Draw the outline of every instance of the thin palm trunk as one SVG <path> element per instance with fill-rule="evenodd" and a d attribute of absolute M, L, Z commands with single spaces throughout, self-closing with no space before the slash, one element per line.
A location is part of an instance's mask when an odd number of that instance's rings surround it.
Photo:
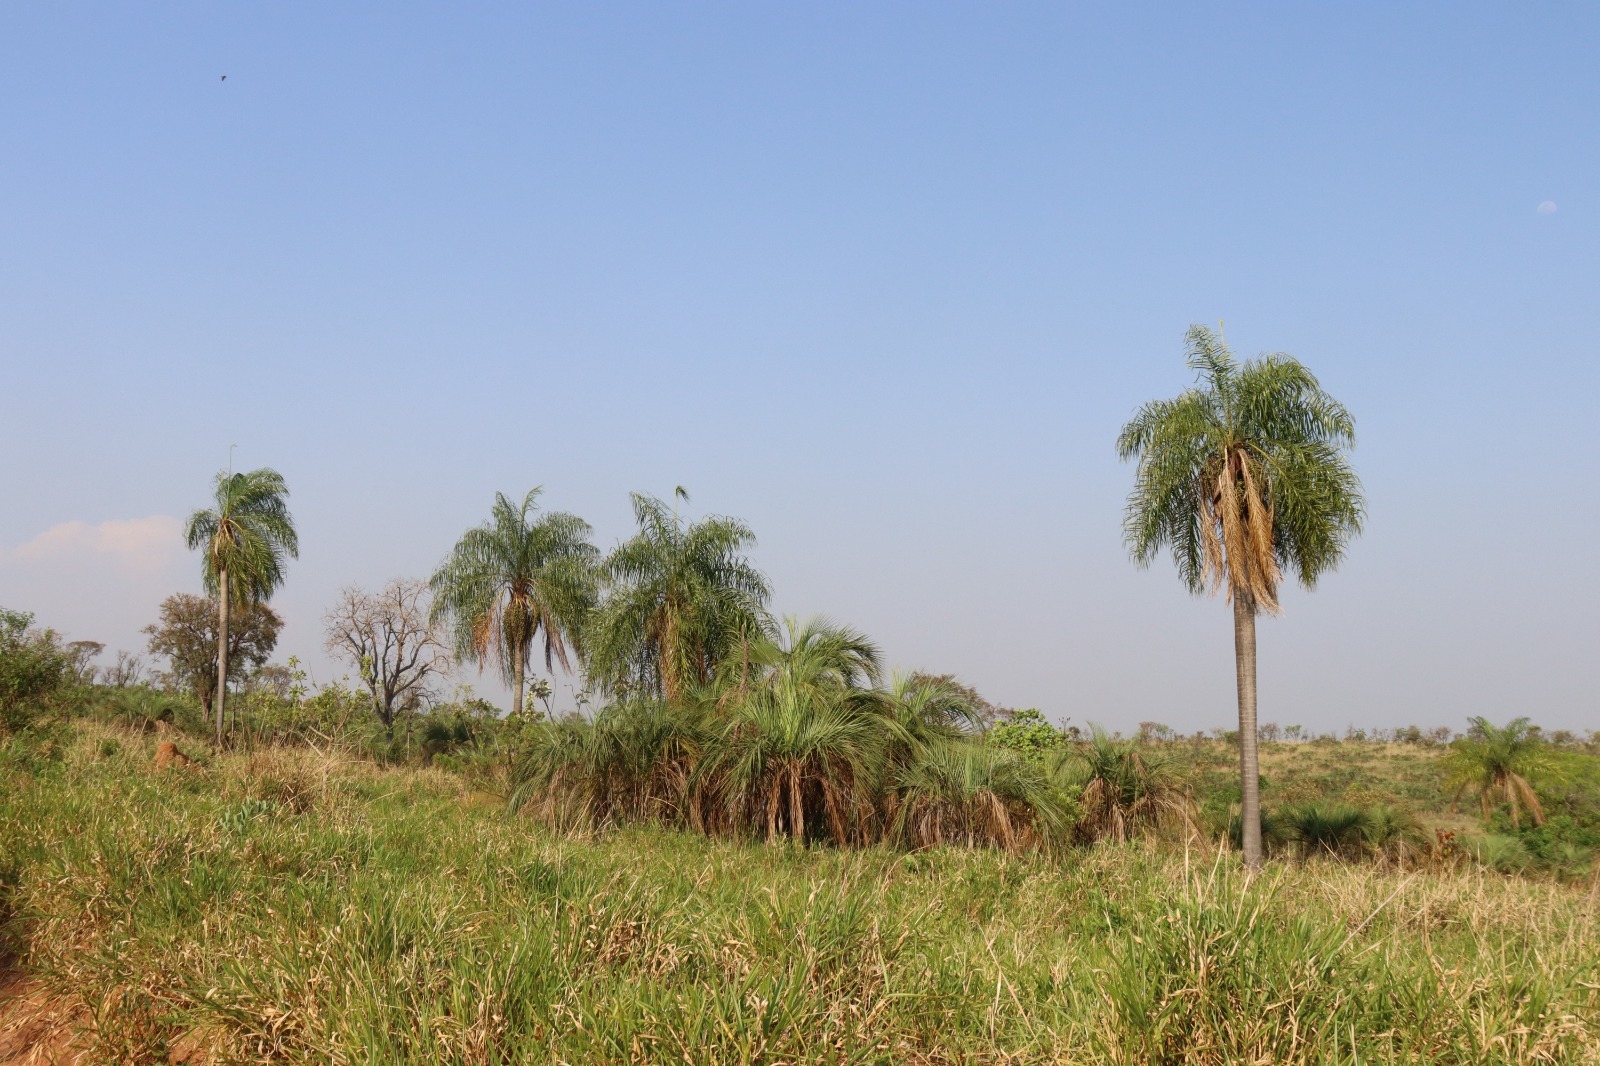
<path fill-rule="evenodd" d="M 1255 613 L 1254 599 L 1246 591 L 1235 589 L 1233 595 L 1238 703 L 1242 807 L 1242 842 L 1244 865 L 1251 870 L 1260 869 L 1263 863 L 1259 783 L 1259 767 L 1257 737 L 1257 687 Z"/>
<path fill-rule="evenodd" d="M 801 786 L 800 766 L 796 764 L 789 769 L 789 795 L 791 832 L 797 842 L 804 844 L 805 828 Z"/>
<path fill-rule="evenodd" d="M 512 715 L 520 720 L 524 707 L 524 655 L 519 647 L 513 656 L 512 671 L 513 702 Z"/>
<path fill-rule="evenodd" d="M 775 774 L 771 778 L 767 800 L 767 843 L 775 843 L 777 839 L 781 781 L 779 775 Z"/>
<path fill-rule="evenodd" d="M 229 618 L 229 590 L 227 569 L 220 571 L 219 585 L 218 645 L 216 694 L 215 699 L 215 745 L 219 750 L 223 743 L 224 712 L 227 672 L 227 653 Z"/>
<path fill-rule="evenodd" d="M 678 655 L 679 625 L 677 605 L 670 595 L 662 611 L 664 618 L 659 628 L 662 638 L 658 654 L 663 697 L 670 704 L 678 704 L 683 692 L 683 682 Z"/>

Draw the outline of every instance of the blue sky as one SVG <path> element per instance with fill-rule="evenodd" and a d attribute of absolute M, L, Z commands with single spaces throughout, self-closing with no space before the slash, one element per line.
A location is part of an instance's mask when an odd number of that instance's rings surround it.
<path fill-rule="evenodd" d="M 280 646 L 330 677 L 317 620 L 341 584 L 425 575 L 494 496 L 544 484 L 547 505 L 584 515 L 605 547 L 629 532 L 628 492 L 691 488 L 695 510 L 737 514 L 754 525 L 779 612 L 826 613 L 874 634 L 895 664 L 958 672 L 996 700 L 1123 728 L 1147 719 L 1195 730 L 1232 718 L 1231 620 L 1223 603 L 1187 597 L 1168 564 L 1137 572 L 1120 544 L 1120 512 L 1133 472 L 1115 459 L 1115 431 L 1141 402 L 1187 386 L 1180 341 L 1189 322 L 1222 320 L 1236 350 L 1295 353 L 1356 413 L 1371 520 L 1343 568 L 1262 628 L 1262 718 L 1322 728 L 1530 716 L 1551 726 L 1600 728 L 1595 393 L 1600 315 L 1599 9 L 1591 5 L 1187 5 L 233 4 L 11 5 L 0 19 L 0 599 L 76 636 L 135 650 L 161 596 L 199 581 L 174 532 L 236 443 L 239 466 L 274 465 L 289 479 L 304 550 L 276 604 L 289 622 Z"/>

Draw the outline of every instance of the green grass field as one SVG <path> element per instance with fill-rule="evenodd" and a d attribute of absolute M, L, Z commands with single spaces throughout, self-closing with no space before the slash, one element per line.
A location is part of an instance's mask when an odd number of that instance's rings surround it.
<path fill-rule="evenodd" d="M 0 882 L 9 948 L 32 996 L 76 1020 L 85 1061 L 475 1062 L 886 1063 L 1093 1062 L 1519 1063 L 1600 1061 L 1600 897 L 1591 884 L 1508 877 L 1466 863 L 1393 871 L 1327 861 L 1277 864 L 1247 884 L 1230 854 L 1149 846 L 1075 848 L 1051 857 L 944 849 L 916 853 L 740 844 L 654 828 L 567 837 L 505 814 L 502 804 L 442 770 L 392 769 L 298 748 L 222 756 L 188 772 L 153 771 L 154 739 L 129 730 L 81 721 L 0 753 Z M 1292 771 L 1267 762 L 1273 787 L 1290 787 Z M 1411 785 L 1376 767 L 1373 779 Z"/>

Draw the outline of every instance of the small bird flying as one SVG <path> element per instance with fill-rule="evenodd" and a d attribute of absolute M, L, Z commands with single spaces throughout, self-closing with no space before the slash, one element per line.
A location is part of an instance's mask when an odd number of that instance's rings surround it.
<path fill-rule="evenodd" d="M 228 79 L 226 74 L 222 75 L 220 80 L 224 82 Z"/>

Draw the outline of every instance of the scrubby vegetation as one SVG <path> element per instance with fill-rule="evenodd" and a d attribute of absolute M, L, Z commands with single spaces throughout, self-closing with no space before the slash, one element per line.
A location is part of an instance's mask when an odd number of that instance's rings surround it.
<path fill-rule="evenodd" d="M 1461 856 L 1400 871 L 1312 856 L 1251 879 L 1198 842 L 1187 851 L 1141 842 L 1011 854 L 996 848 L 811 847 L 702 837 L 651 825 L 560 833 L 527 816 L 514 817 L 461 773 L 374 764 L 342 753 L 284 746 L 217 754 L 187 773 L 151 771 L 155 735 L 82 718 L 10 738 L 0 750 L 0 867 L 11 946 L 56 1002 L 72 1002 L 96 1061 L 165 1061 L 173 1050 L 223 1061 L 564 1062 L 1590 1062 L 1600 1055 L 1600 902 L 1592 888 L 1499 874 Z"/>
<path fill-rule="evenodd" d="M 244 686 L 231 701 L 230 745 L 208 751 L 209 723 L 196 696 L 139 685 L 107 685 L 64 665 L 0 739 L 0 926 L 37 1002 L 78 1027 L 92 1061 L 209 1061 L 1172 1062 L 1553 1062 L 1599 1060 L 1600 760 L 1595 744 L 1516 723 L 1514 769 L 1538 802 L 1542 825 L 1495 792 L 1454 809 L 1463 766 L 1498 767 L 1504 732 L 1480 721 L 1446 744 L 1415 729 L 1262 744 L 1263 839 L 1274 869 L 1250 880 L 1234 866 L 1240 831 L 1236 736 L 1183 736 L 1150 722 L 1133 738 L 1055 726 L 1038 712 L 998 712 L 946 677 L 882 677 L 872 642 L 836 625 L 789 622 L 779 635 L 740 640 L 685 700 L 623 696 L 586 715 L 548 717 L 548 687 L 533 685 L 528 709 L 509 717 L 475 697 L 400 707 L 388 729 L 367 691 L 312 685 L 296 666 L 276 685 Z M 20 624 L 1 670 L 66 653 L 61 637 Z M 154 747 L 174 740 L 200 763 L 187 771 L 155 771 Z"/>

